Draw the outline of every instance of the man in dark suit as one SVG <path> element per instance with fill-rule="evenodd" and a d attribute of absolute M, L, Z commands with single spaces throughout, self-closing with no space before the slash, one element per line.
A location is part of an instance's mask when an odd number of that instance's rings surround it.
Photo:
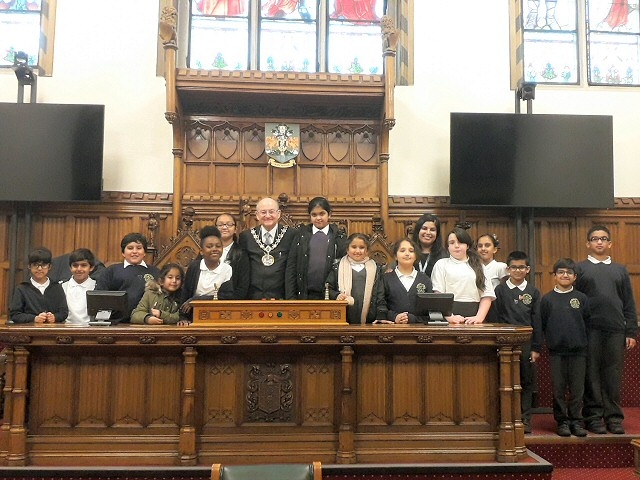
<path fill-rule="evenodd" d="M 248 254 L 250 261 L 250 283 L 248 295 L 248 299 L 284 299 L 288 297 L 285 287 L 285 273 L 290 250 L 297 235 L 296 230 L 278 223 L 281 216 L 281 212 L 277 201 L 269 197 L 259 200 L 256 209 L 256 217 L 260 225 L 252 229 L 243 231 L 239 237 L 239 244 Z"/>

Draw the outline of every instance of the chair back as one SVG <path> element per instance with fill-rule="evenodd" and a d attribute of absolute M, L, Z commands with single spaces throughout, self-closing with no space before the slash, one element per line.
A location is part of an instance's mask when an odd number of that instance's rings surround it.
<path fill-rule="evenodd" d="M 322 480 L 321 462 L 314 462 L 309 464 L 275 464 L 253 465 L 232 465 L 212 464 L 211 480 Z"/>

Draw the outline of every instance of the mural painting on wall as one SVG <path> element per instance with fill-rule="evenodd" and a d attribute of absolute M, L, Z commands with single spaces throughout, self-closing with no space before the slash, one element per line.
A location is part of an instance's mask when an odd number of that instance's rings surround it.
<path fill-rule="evenodd" d="M 265 139 L 265 150 L 269 158 L 269 162 L 273 167 L 283 168 L 290 167 L 295 165 L 295 159 L 298 155 L 300 150 L 300 129 L 299 125 L 290 125 L 282 123 L 265 123 L 265 130 L 266 134 Z"/>

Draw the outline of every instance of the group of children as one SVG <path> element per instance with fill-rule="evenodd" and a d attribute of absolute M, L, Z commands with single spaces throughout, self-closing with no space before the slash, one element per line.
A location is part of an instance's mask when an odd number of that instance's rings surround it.
<path fill-rule="evenodd" d="M 587 432 L 623 434 L 620 389 L 624 352 L 636 346 L 637 318 L 629 274 L 622 265 L 610 262 L 611 237 L 609 230 L 601 224 L 590 229 L 587 238 L 588 259 L 577 264 L 569 258 L 559 259 L 552 268 L 556 287 L 544 296 L 526 280 L 530 269 L 528 256 L 522 250 L 509 253 L 506 264 L 494 260 L 500 244 L 494 234 L 483 234 L 474 242 L 466 229 L 455 227 L 447 236 L 444 250 L 439 219 L 431 214 L 421 216 L 411 236 L 394 244 L 394 263 L 383 267 L 368 257 L 369 236 L 356 232 L 344 240 L 333 226 L 329 229 L 330 205 L 321 196 L 309 205 L 311 224 L 303 228 L 289 255 L 297 271 L 289 276 L 296 285 L 297 298 L 347 300 L 347 321 L 351 324 L 387 323 L 392 324 L 429 323 L 428 313 L 417 309 L 417 294 L 431 292 L 454 293 L 453 314 L 445 318 L 451 324 L 502 323 L 534 327 L 531 341 L 523 345 L 521 359 L 522 410 L 525 433 L 530 433 L 535 375 L 534 366 L 545 343 L 549 352 L 553 391 L 553 411 L 560 436 L 586 436 Z M 145 263 L 147 239 L 139 233 L 126 234 L 121 243 L 123 262 L 107 267 L 97 281 L 90 277 L 96 259 L 89 249 L 76 249 L 69 257 L 71 279 L 61 284 L 49 281 L 48 273 L 52 260 L 50 251 L 41 247 L 29 255 L 30 280 L 18 285 L 10 304 L 10 320 L 16 323 L 88 323 L 86 290 L 127 290 L 132 324 L 169 324 L 188 323 L 191 299 L 244 299 L 248 288 L 249 262 L 237 243 L 235 217 L 225 213 L 217 218 L 216 225 L 201 229 L 201 252 L 185 272 L 180 265 L 169 263 L 160 270 Z M 327 232 L 318 243 L 309 237 L 319 231 Z"/>

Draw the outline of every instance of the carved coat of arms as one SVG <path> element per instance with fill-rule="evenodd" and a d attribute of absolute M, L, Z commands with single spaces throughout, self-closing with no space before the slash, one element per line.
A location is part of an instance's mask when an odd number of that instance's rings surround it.
<path fill-rule="evenodd" d="M 282 168 L 290 167 L 295 165 L 295 159 L 298 155 L 300 150 L 300 130 L 299 125 L 290 125 L 282 123 L 265 123 L 265 151 L 269 158 L 269 162 L 272 166 Z"/>

